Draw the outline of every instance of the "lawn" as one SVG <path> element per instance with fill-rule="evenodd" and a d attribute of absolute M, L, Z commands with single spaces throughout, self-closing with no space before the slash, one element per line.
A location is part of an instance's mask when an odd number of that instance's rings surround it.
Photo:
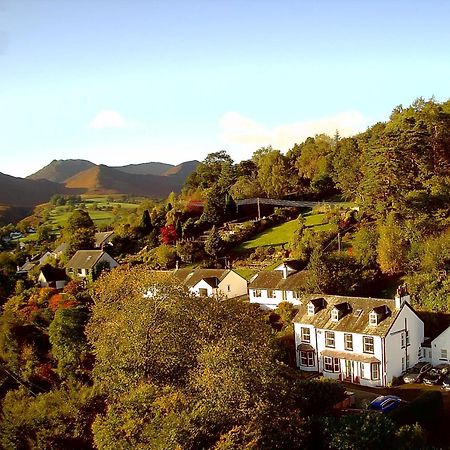
<path fill-rule="evenodd" d="M 271 227 L 249 240 L 242 243 L 233 249 L 237 252 L 242 252 L 249 249 L 266 246 L 280 246 L 290 241 L 294 233 L 298 228 L 298 223 L 297 219 L 295 219 L 285 223 Z M 311 212 L 304 214 L 306 222 L 306 226 L 311 228 L 315 231 L 326 231 L 330 230 L 332 226 L 327 223 L 323 223 L 325 220 L 325 214 L 315 214 Z"/>

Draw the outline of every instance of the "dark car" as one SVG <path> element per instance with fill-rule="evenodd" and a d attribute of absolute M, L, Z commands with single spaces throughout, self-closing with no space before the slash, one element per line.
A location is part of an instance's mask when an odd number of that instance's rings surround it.
<path fill-rule="evenodd" d="M 450 390 L 450 375 L 445 375 L 442 381 L 442 389 L 446 390 Z"/>
<path fill-rule="evenodd" d="M 404 383 L 417 383 L 421 382 L 424 376 L 432 367 L 431 363 L 420 362 L 411 368 L 405 371 L 403 375 L 403 379 Z"/>
<path fill-rule="evenodd" d="M 435 385 L 440 384 L 440 383 L 445 375 L 438 368 L 434 367 L 424 374 L 423 379 L 423 383 L 429 385 Z"/>
<path fill-rule="evenodd" d="M 384 413 L 388 413 L 397 407 L 401 403 L 401 399 L 399 397 L 392 395 L 386 395 L 384 396 L 380 396 L 373 400 L 368 406 L 369 410 L 379 411 Z"/>

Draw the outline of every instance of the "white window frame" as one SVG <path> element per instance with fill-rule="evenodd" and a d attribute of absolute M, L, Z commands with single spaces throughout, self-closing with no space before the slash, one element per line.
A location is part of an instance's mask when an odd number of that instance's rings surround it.
<path fill-rule="evenodd" d="M 360 377 L 363 379 L 367 379 L 367 377 L 365 375 L 365 364 L 366 363 L 362 362 L 360 364 Z"/>
<path fill-rule="evenodd" d="M 292 291 L 292 298 L 297 299 L 301 298 L 301 293 L 298 291 Z"/>
<path fill-rule="evenodd" d="M 405 348 L 406 344 L 406 336 L 404 331 L 402 331 L 400 335 L 401 335 L 401 348 Z"/>
<path fill-rule="evenodd" d="M 267 298 L 271 298 L 272 299 L 276 298 L 276 295 L 274 290 L 270 289 L 268 289 L 267 292 Z"/>
<path fill-rule="evenodd" d="M 447 361 L 448 359 L 448 352 L 446 348 L 441 348 L 440 353 L 440 360 L 444 360 Z"/>
<path fill-rule="evenodd" d="M 380 379 L 380 364 L 378 363 L 371 363 L 371 379 L 372 381 L 376 381 Z"/>
<path fill-rule="evenodd" d="M 371 336 L 363 336 L 363 353 L 374 354 L 374 338 Z"/>
<path fill-rule="evenodd" d="M 350 333 L 344 333 L 344 349 L 347 351 L 353 351 L 353 335 Z M 350 344 L 350 345 L 347 344 L 351 343 Z"/>
<path fill-rule="evenodd" d="M 406 330 L 405 332 L 405 336 L 406 346 L 409 346 L 410 344 L 410 337 L 409 330 Z"/>
<path fill-rule="evenodd" d="M 335 348 L 335 333 L 331 331 L 325 331 L 325 347 L 330 348 Z M 332 343 L 332 344 L 330 343 L 331 341 Z"/>
<path fill-rule="evenodd" d="M 378 317 L 376 313 L 372 311 L 369 315 L 369 324 L 370 326 L 374 326 L 378 325 Z"/>
<path fill-rule="evenodd" d="M 314 352 L 308 351 L 300 351 L 300 365 L 308 367 L 314 366 Z"/>
<path fill-rule="evenodd" d="M 311 329 L 308 327 L 301 327 L 301 342 L 310 343 L 311 341 Z"/>
<path fill-rule="evenodd" d="M 262 296 L 261 294 L 261 290 L 257 289 L 256 289 L 252 292 L 254 293 L 254 297 L 256 298 L 260 298 Z"/>
<path fill-rule="evenodd" d="M 339 320 L 339 311 L 336 309 L 332 309 L 331 312 L 331 320 L 334 322 L 338 322 Z"/>
<path fill-rule="evenodd" d="M 408 354 L 406 354 L 406 368 L 407 370 L 410 366 L 410 355 Z"/>
<path fill-rule="evenodd" d="M 308 316 L 309 315 L 314 315 L 315 313 L 315 308 L 313 304 L 311 303 L 309 303 L 307 309 Z"/>

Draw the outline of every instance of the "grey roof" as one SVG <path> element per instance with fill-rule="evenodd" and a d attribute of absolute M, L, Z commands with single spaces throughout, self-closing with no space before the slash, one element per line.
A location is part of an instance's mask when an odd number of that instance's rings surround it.
<path fill-rule="evenodd" d="M 106 242 L 109 242 L 110 239 L 114 233 L 114 231 L 109 231 L 105 232 L 99 232 L 95 233 L 94 237 L 95 241 L 95 247 L 99 247 Z"/>
<path fill-rule="evenodd" d="M 66 243 L 62 243 L 58 245 L 53 251 L 54 254 L 60 253 L 64 253 L 65 252 L 67 248 L 67 244 Z"/>
<path fill-rule="evenodd" d="M 299 308 L 299 311 L 293 321 L 297 323 L 310 324 L 317 328 L 338 331 L 343 331 L 380 336 L 385 336 L 393 323 L 399 312 L 395 307 L 395 300 L 391 299 L 385 299 L 337 296 L 325 295 L 305 295 Z M 388 314 L 375 326 L 369 326 L 369 312 L 381 306 L 387 306 L 389 310 Z M 347 302 L 352 310 L 337 322 L 331 321 L 331 310 L 336 306 Z M 325 299 L 325 306 L 313 315 L 308 315 L 307 310 L 307 305 L 311 300 L 314 304 L 315 299 Z"/>
<path fill-rule="evenodd" d="M 43 276 L 47 282 L 54 282 L 64 280 L 66 280 L 66 275 L 64 270 L 62 269 L 56 268 L 50 265 L 51 264 L 46 264 L 41 268 L 41 272 Z"/>
<path fill-rule="evenodd" d="M 103 255 L 103 254 L 107 253 L 102 250 L 78 250 L 73 256 L 67 264 L 65 268 L 80 269 L 92 269 Z"/>
<path fill-rule="evenodd" d="M 204 280 L 213 287 L 217 287 L 217 285 L 232 271 L 229 269 L 178 269 L 173 272 L 173 275 L 183 284 L 188 287 L 192 287 L 196 285 L 199 281 Z M 212 281 L 213 278 L 217 279 L 217 281 Z M 211 285 L 215 283 L 215 286 Z"/>
<path fill-rule="evenodd" d="M 249 285 L 249 289 L 260 289 L 283 290 L 291 290 L 289 291 L 301 290 L 304 288 L 308 273 L 306 270 L 289 274 L 288 274 L 287 278 L 283 278 L 283 271 L 279 270 L 274 270 L 272 271 L 263 271 L 253 278 Z"/>

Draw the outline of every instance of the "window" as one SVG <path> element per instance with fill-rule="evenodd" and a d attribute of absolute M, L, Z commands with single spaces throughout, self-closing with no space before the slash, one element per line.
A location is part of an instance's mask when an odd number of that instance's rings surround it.
<path fill-rule="evenodd" d="M 273 290 L 267 290 L 267 297 L 270 298 L 275 298 L 275 294 Z"/>
<path fill-rule="evenodd" d="M 77 269 L 77 273 L 80 275 L 81 275 L 83 271 L 81 270 L 83 269 Z"/>
<path fill-rule="evenodd" d="M 367 379 L 367 376 L 365 374 L 365 363 L 361 362 L 360 365 L 360 374 L 361 378 L 366 379 Z"/>
<path fill-rule="evenodd" d="M 302 351 L 300 353 L 300 362 L 302 366 L 314 366 L 314 352 L 308 351 L 310 352 Z"/>
<path fill-rule="evenodd" d="M 363 352 L 366 353 L 374 353 L 374 341 L 373 337 L 367 336 L 363 336 Z"/>
<path fill-rule="evenodd" d="M 448 358 L 447 349 L 441 349 L 441 353 L 440 358 L 442 360 L 447 360 Z"/>
<path fill-rule="evenodd" d="M 409 331 L 407 330 L 406 329 L 405 334 L 406 346 L 410 345 L 410 340 Z"/>
<path fill-rule="evenodd" d="M 346 334 L 348 333 L 344 334 L 344 342 L 345 350 L 349 351 L 353 351 L 353 338 L 352 334 Z"/>
<path fill-rule="evenodd" d="M 292 297 L 295 299 L 299 299 L 301 297 L 301 293 L 297 291 L 293 291 L 292 293 Z"/>
<path fill-rule="evenodd" d="M 229 285 L 227 285 L 227 291 L 230 292 L 231 292 L 231 286 Z"/>
<path fill-rule="evenodd" d="M 310 328 L 304 327 L 302 327 L 301 330 L 301 341 L 304 342 L 310 343 Z"/>
<path fill-rule="evenodd" d="M 337 322 L 339 319 L 339 311 L 337 309 L 333 309 L 331 312 L 331 320 L 335 322 Z"/>
<path fill-rule="evenodd" d="M 261 290 L 255 290 L 253 291 L 254 293 L 254 297 L 261 297 Z"/>
<path fill-rule="evenodd" d="M 314 315 L 315 311 L 315 308 L 313 304 L 311 303 L 309 304 L 308 305 L 308 315 Z"/>
<path fill-rule="evenodd" d="M 326 331 L 325 334 L 325 346 L 330 348 L 334 348 L 335 346 L 335 336 L 334 332 Z"/>
<path fill-rule="evenodd" d="M 204 297 L 208 296 L 208 290 L 205 288 L 199 288 L 199 295 L 202 296 L 206 296 Z"/>
<path fill-rule="evenodd" d="M 371 379 L 374 380 L 379 380 L 380 378 L 380 367 L 379 363 L 371 363 Z"/>
<path fill-rule="evenodd" d="M 410 356 L 408 353 L 406 356 L 406 368 L 407 370 L 410 366 Z"/>
<path fill-rule="evenodd" d="M 287 293 L 286 291 L 282 291 L 282 300 L 285 301 L 287 300 Z"/>
<path fill-rule="evenodd" d="M 402 362 L 402 372 L 406 370 L 405 361 L 405 357 L 402 357 L 401 364 Z"/>
<path fill-rule="evenodd" d="M 340 372 L 339 362 L 339 358 L 334 358 L 325 356 L 324 359 L 324 370 L 328 372 Z"/>
<path fill-rule="evenodd" d="M 369 315 L 369 325 L 374 326 L 376 326 L 378 323 L 378 318 L 376 313 L 375 312 L 371 312 Z"/>
<path fill-rule="evenodd" d="M 401 332 L 401 348 L 405 348 L 406 344 L 406 339 L 405 332 Z"/>

